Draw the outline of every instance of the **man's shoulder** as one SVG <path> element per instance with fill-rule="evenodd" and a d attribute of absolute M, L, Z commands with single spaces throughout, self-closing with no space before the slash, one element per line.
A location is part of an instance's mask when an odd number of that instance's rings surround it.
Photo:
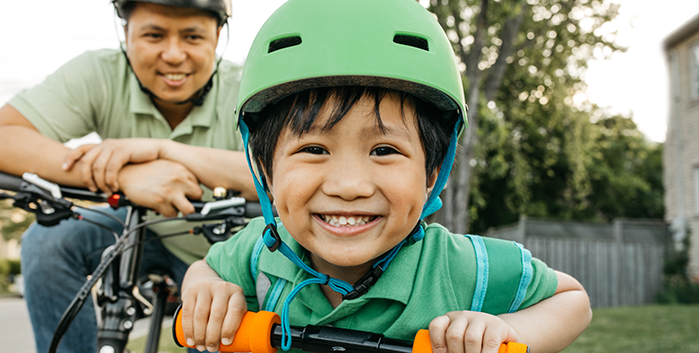
<path fill-rule="evenodd" d="M 77 68 L 81 67 L 84 69 L 92 67 L 104 69 L 111 68 L 118 68 L 123 69 L 125 62 L 124 54 L 119 49 L 100 49 L 96 50 L 92 50 L 86 51 L 72 59 L 66 64 Z"/>

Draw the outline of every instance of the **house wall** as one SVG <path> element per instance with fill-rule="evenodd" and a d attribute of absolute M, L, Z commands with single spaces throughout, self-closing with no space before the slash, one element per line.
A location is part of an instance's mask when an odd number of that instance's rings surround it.
<path fill-rule="evenodd" d="M 688 268 L 689 273 L 699 281 L 699 95 L 691 91 L 696 88 L 697 72 L 692 67 L 692 60 L 695 60 L 691 51 L 694 46 L 699 45 L 699 30 L 692 34 L 685 36 L 682 40 L 666 48 L 670 72 L 670 107 L 663 163 L 664 167 L 664 174 L 666 221 L 672 224 L 673 233 L 676 245 L 680 246 L 683 236 L 690 236 L 690 245 L 689 249 L 690 261 Z"/>

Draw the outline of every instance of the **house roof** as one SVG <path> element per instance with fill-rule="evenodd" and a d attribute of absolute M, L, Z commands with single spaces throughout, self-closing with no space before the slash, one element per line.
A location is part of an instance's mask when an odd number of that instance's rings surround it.
<path fill-rule="evenodd" d="M 683 24 L 677 29 L 665 38 L 663 45 L 664 49 L 667 51 L 681 42 L 690 36 L 699 33 L 699 13 Z"/>

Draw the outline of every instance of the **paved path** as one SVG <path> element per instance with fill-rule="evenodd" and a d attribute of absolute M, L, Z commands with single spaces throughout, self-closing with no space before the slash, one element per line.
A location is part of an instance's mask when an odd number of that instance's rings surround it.
<path fill-rule="evenodd" d="M 0 343 L 0 352 L 24 352 L 31 353 L 35 352 L 34 340 L 28 314 L 24 300 L 19 297 L 2 297 L 0 300 Z"/>
<path fill-rule="evenodd" d="M 0 297 L 0 353 L 13 353 L 17 352 L 24 353 L 35 353 L 36 351 L 30 320 L 24 300 L 22 298 L 10 296 L 11 297 Z M 149 320 L 147 319 L 137 321 L 131 334 L 131 338 L 147 335 Z M 164 326 L 171 325 L 171 319 L 167 318 L 164 322 Z"/>

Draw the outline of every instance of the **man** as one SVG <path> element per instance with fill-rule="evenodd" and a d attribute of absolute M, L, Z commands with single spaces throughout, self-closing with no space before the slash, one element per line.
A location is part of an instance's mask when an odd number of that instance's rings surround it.
<path fill-rule="evenodd" d="M 230 15 L 230 0 L 112 0 L 117 12 L 124 21 L 125 41 L 120 50 L 102 50 L 84 53 L 67 63 L 38 86 L 20 93 L 0 109 L 0 170 L 18 175 L 28 171 L 60 184 L 86 187 L 108 193 L 121 191 L 137 204 L 151 208 L 165 216 L 191 213 L 194 209 L 188 199 L 200 199 L 204 193 L 200 185 L 239 190 L 244 198 L 257 199 L 243 153 L 235 151 L 241 147 L 240 137 L 235 133 L 234 111 L 238 89 L 238 69 L 228 62 L 216 59 L 215 50 L 221 30 Z M 37 351 L 46 351 L 62 313 L 82 284 L 99 262 L 103 250 L 115 241 L 112 234 L 86 222 L 66 221 L 55 227 L 45 228 L 35 224 L 24 235 L 22 245 L 22 271 L 25 279 L 26 299 L 34 331 Z M 146 242 L 142 268 L 165 267 L 179 281 L 190 262 L 203 257 L 208 247 L 206 240 L 189 236 L 170 238 L 161 242 Z M 59 351 L 74 352 L 94 352 L 96 348 L 96 321 L 92 303 L 86 303 L 63 339 Z M 62 142 L 96 131 L 106 141 L 97 145 L 83 146 L 73 151 L 64 147 Z M 93 220 L 109 222 L 90 213 Z"/>

